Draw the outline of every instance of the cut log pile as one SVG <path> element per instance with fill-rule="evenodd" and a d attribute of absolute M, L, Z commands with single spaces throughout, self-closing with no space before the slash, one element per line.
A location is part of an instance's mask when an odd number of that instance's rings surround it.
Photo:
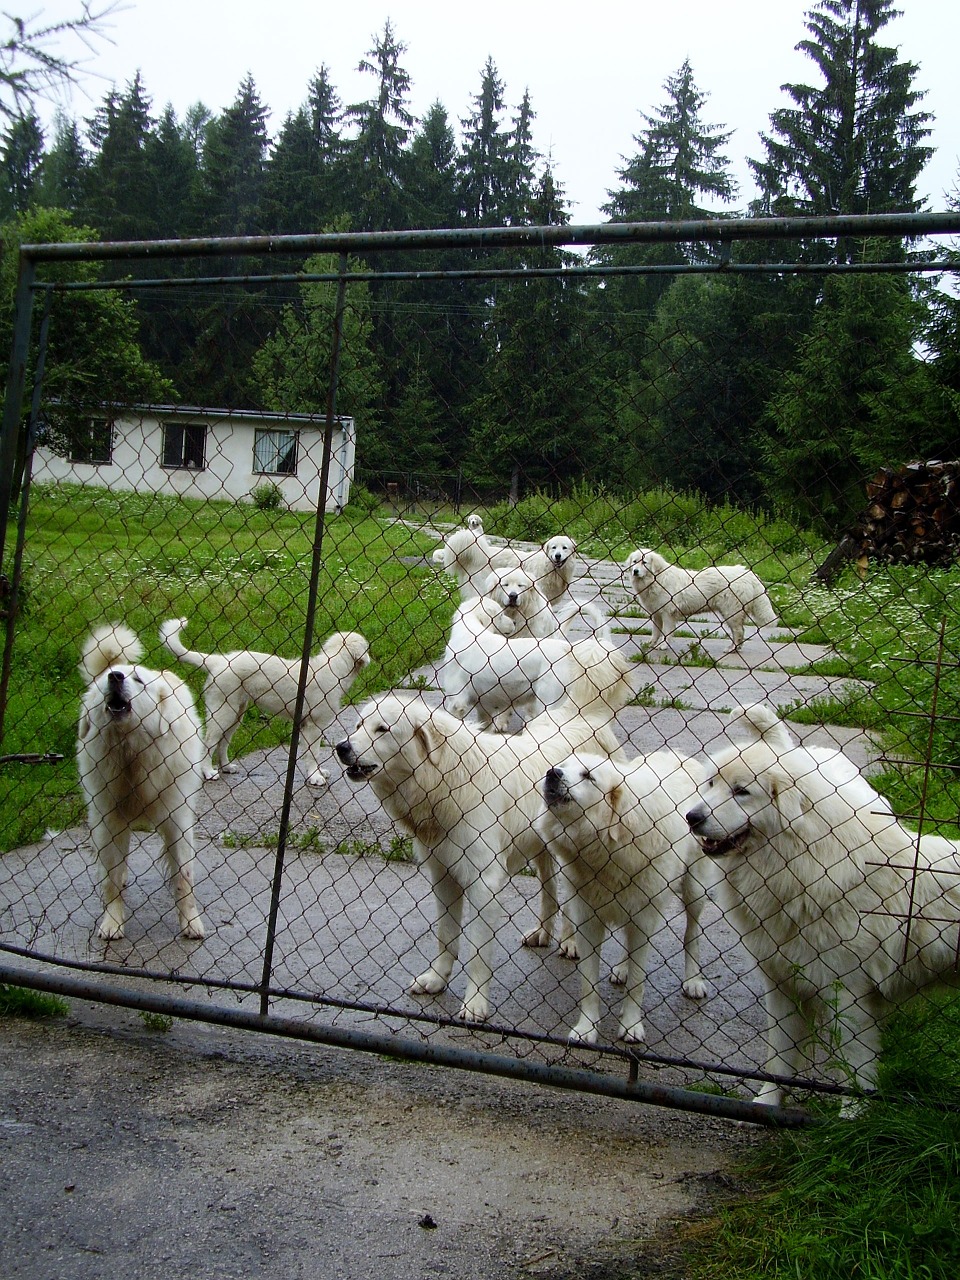
<path fill-rule="evenodd" d="M 946 565 L 954 562 L 960 554 L 960 461 L 932 461 L 924 463 L 915 462 L 896 469 L 882 468 L 866 484 L 867 506 L 858 530 L 861 544 L 859 554 L 875 560 L 920 562 L 932 565 Z"/>
<path fill-rule="evenodd" d="M 960 461 L 913 462 L 898 468 L 882 468 L 866 484 L 867 507 L 854 528 L 848 531 L 813 575 L 817 579 L 829 584 L 848 561 L 856 560 L 862 577 L 870 560 L 922 563 L 938 566 L 950 565 L 960 559 Z"/>

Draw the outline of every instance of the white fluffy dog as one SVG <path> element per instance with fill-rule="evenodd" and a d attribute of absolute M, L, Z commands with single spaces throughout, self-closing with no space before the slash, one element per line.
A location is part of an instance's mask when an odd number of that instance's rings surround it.
<path fill-rule="evenodd" d="M 524 636 L 542 638 L 558 634 L 561 626 L 560 620 L 532 577 L 522 567 L 494 567 L 483 585 L 483 597 L 500 611 L 492 615 L 492 625 L 501 632 L 518 638 Z"/>
<path fill-rule="evenodd" d="M 515 557 L 503 548 L 497 548 L 485 537 L 479 517 L 469 517 L 475 523 L 454 529 L 432 555 L 434 563 L 455 577 L 459 585 L 462 599 L 467 600 L 482 594 L 484 585 L 495 564 L 516 565 Z"/>
<path fill-rule="evenodd" d="M 465 936 L 467 988 L 459 1016 L 468 1021 L 484 1021 L 488 1015 L 496 931 L 500 922 L 498 898 L 507 878 L 532 862 L 541 876 L 542 890 L 539 925 L 524 938 L 526 945 L 547 946 L 557 909 L 553 867 L 533 823 L 540 809 L 540 787 L 547 768 L 578 745 L 601 751 L 618 749 L 610 708 L 624 705 L 633 692 L 628 681 L 599 695 L 589 676 L 569 682 L 568 699 L 531 722 L 522 733 L 507 737 L 480 732 L 443 711 L 430 709 L 422 699 L 383 694 L 361 707 L 357 729 L 335 749 L 352 782 L 368 781 L 390 817 L 413 838 L 416 855 L 429 876 L 437 910 L 435 960 L 409 987 L 414 994 L 439 993 L 447 987 L 458 953 L 461 935 Z"/>
<path fill-rule="evenodd" d="M 797 1076 L 818 1044 L 826 1045 L 860 1091 L 875 1086 L 880 1022 L 890 1006 L 931 983 L 956 977 L 958 927 L 960 923 L 960 847 L 942 837 L 915 835 L 899 823 L 886 803 L 839 750 L 798 747 L 771 707 L 761 704 L 744 712 L 756 737 L 744 746 L 731 746 L 718 755 L 696 802 L 685 814 L 693 834 L 722 869 L 721 896 L 763 976 L 768 1024 L 767 1073 L 781 1078 Z M 777 1105 L 783 1096 L 781 1083 L 764 1083 L 756 1101 Z"/>
<path fill-rule="evenodd" d="M 143 651 L 137 636 L 124 625 L 109 625 L 93 631 L 82 648 L 81 669 L 87 686 L 82 699 L 77 748 L 78 772 L 87 807 L 91 836 L 103 873 L 103 914 L 98 926 L 98 937 L 109 941 L 123 938 L 125 921 L 124 893 L 131 831 L 156 830 L 162 839 L 164 856 L 171 875 L 180 929 L 188 939 L 202 939 L 205 933 L 193 888 L 193 832 L 204 752 L 200 722 L 189 687 L 179 676 L 139 666 Z"/>
<path fill-rule="evenodd" d="M 776 615 L 762 582 L 750 569 L 741 565 L 713 566 L 696 572 L 673 564 L 649 548 L 639 548 L 630 554 L 624 566 L 624 576 L 652 621 L 652 650 L 666 646 L 682 620 L 704 612 L 718 613 L 736 651 L 743 644 L 745 623 L 749 620 L 758 626 L 776 623 Z"/>
<path fill-rule="evenodd" d="M 577 566 L 575 558 L 576 542 L 566 535 L 557 535 L 546 542 L 543 547 L 525 559 L 522 567 L 526 569 L 550 604 L 554 606 L 569 597 Z"/>
<path fill-rule="evenodd" d="M 581 978 L 580 1015 L 570 1034 L 571 1041 L 596 1043 L 601 1012 L 599 985 L 600 953 L 605 931 L 623 928 L 627 954 L 623 978 L 625 990 L 618 1035 L 627 1042 L 643 1042 L 642 1004 L 651 938 L 664 925 L 675 897 L 679 897 L 686 913 L 684 995 L 698 1000 L 708 993 L 699 965 L 700 918 L 716 873 L 690 834 L 682 812 L 695 798 L 706 769 L 695 761 L 665 750 L 627 762 L 578 751 L 547 771 L 542 786 L 544 806 L 536 827 L 556 860 L 567 892 L 561 904 L 572 925 Z"/>
<path fill-rule="evenodd" d="M 434 563 L 457 578 L 463 601 L 483 593 L 488 576 L 493 569 L 521 569 L 530 576 L 549 603 L 555 604 L 567 597 L 576 569 L 574 540 L 564 535 L 555 536 L 534 552 L 523 552 L 511 547 L 497 547 L 485 536 L 481 517 L 474 514 L 467 517 L 466 525 L 451 532 L 433 554 Z"/>
<path fill-rule="evenodd" d="M 163 622 L 160 634 L 163 644 L 182 662 L 208 672 L 203 692 L 206 716 L 205 739 L 211 754 L 203 775 L 209 781 L 224 773 L 236 772 L 238 765 L 228 762 L 228 747 L 250 704 L 270 714 L 294 720 L 302 661 L 254 651 L 237 650 L 223 654 L 189 651 L 179 637 L 189 620 L 181 618 Z M 335 632 L 325 641 L 319 653 L 309 659 L 300 727 L 300 739 L 307 765 L 307 784 L 318 787 L 326 785 L 327 777 L 318 759 L 324 732 L 336 716 L 351 685 L 370 660 L 368 642 L 357 632 Z"/>
<path fill-rule="evenodd" d="M 571 651 L 576 669 L 595 669 L 596 676 L 612 683 L 629 677 L 634 668 L 620 653 L 601 615 L 594 610 L 585 615 L 594 626 L 594 635 L 573 645 L 563 631 L 544 638 L 504 636 L 490 621 L 485 609 L 486 597 L 460 605 L 454 614 L 449 640 L 439 670 L 440 684 L 447 698 L 447 709 L 464 720 L 475 709 L 481 728 L 505 728 L 514 708 L 527 720 L 562 699 L 570 673 Z"/>

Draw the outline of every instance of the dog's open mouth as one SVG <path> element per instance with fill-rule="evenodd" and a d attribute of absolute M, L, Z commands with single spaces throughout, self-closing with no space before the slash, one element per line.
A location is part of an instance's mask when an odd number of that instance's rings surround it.
<path fill-rule="evenodd" d="M 704 853 L 710 857 L 722 857 L 738 850 L 745 842 L 750 833 L 751 829 L 749 824 L 739 831 L 731 835 L 718 839 L 709 838 L 695 833 Z"/>
<path fill-rule="evenodd" d="M 352 781 L 359 782 L 367 779 L 377 772 L 377 765 L 373 764 L 363 764 L 356 762 L 349 765 L 345 771 L 346 777 Z"/>

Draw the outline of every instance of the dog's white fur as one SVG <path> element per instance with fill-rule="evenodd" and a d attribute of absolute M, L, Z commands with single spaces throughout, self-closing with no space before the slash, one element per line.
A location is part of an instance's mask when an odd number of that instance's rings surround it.
<path fill-rule="evenodd" d="M 596 1043 L 601 1013 L 599 986 L 600 953 L 605 931 L 623 928 L 627 957 L 620 979 L 626 984 L 618 1034 L 627 1042 L 643 1042 L 642 1005 L 651 938 L 665 923 L 674 898 L 679 897 L 686 913 L 684 994 L 697 1000 L 708 994 L 699 963 L 700 918 L 716 873 L 690 834 L 682 812 L 695 798 L 706 769 L 702 764 L 668 750 L 627 761 L 577 751 L 549 770 L 542 784 L 544 807 L 535 825 L 560 868 L 562 906 L 572 925 L 581 979 L 580 1017 L 570 1033 L 571 1041 Z"/>
<path fill-rule="evenodd" d="M 270 714 L 294 720 L 302 661 L 254 651 L 239 650 L 221 654 L 192 651 L 184 645 L 179 635 L 189 621 L 185 618 L 165 620 L 160 633 L 163 644 L 182 662 L 208 672 L 203 693 L 206 717 L 205 738 L 211 756 L 204 768 L 204 778 L 214 780 L 222 773 L 236 772 L 238 766 L 228 761 L 228 748 L 248 706 L 252 704 Z M 309 659 L 300 726 L 300 740 L 307 766 L 307 784 L 324 787 L 328 779 L 318 760 L 324 732 L 336 716 L 353 681 L 370 660 L 369 645 L 361 634 L 354 632 L 334 632 L 324 643 L 318 653 Z"/>
<path fill-rule="evenodd" d="M 143 646 L 130 628 L 116 623 L 93 630 L 82 648 L 81 671 L 86 684 L 78 727 L 77 759 L 79 778 L 86 802 L 91 836 L 102 870 L 103 913 L 97 928 L 99 938 L 110 941 L 124 937 L 125 915 L 124 895 L 131 831 L 157 830 L 171 877 L 181 933 L 189 939 L 203 939 L 204 928 L 194 894 L 194 824 L 204 751 L 199 717 L 188 684 L 174 673 L 151 670 L 141 665 Z"/>
<path fill-rule="evenodd" d="M 495 937 L 500 920 L 498 897 L 507 878 L 532 862 L 540 873 L 542 889 L 538 924 L 524 939 L 525 945 L 548 946 L 557 911 L 554 869 L 533 823 L 540 809 L 540 788 L 546 768 L 578 745 L 602 752 L 620 747 L 612 722 L 613 710 L 626 704 L 633 692 L 629 680 L 598 692 L 589 672 L 570 679 L 566 699 L 529 723 L 521 733 L 507 737 L 481 732 L 441 710 L 431 710 L 421 698 L 383 694 L 361 706 L 357 729 L 336 748 L 352 782 L 368 781 L 390 817 L 413 838 L 416 856 L 429 875 L 437 911 L 435 960 L 409 987 L 414 994 L 440 993 L 447 987 L 463 935 L 466 941 L 466 991 L 459 1016 L 468 1021 L 483 1021 L 488 1017 Z"/>
<path fill-rule="evenodd" d="M 750 621 L 758 627 L 776 622 L 776 616 L 762 581 L 744 565 L 713 566 L 696 572 L 673 564 L 650 548 L 639 548 L 630 554 L 623 568 L 625 577 L 651 620 L 652 633 L 651 650 L 667 645 L 682 620 L 706 612 L 718 614 L 736 649 L 743 644 L 745 622 Z"/>
<path fill-rule="evenodd" d="M 484 534 L 482 524 L 477 517 L 469 517 L 475 523 L 453 530 L 433 553 L 433 561 L 438 567 L 454 576 L 458 582 L 462 600 L 468 600 L 482 594 L 486 581 L 495 565 L 500 564 L 510 567 L 516 564 L 514 556 L 508 549 L 495 547 Z"/>
<path fill-rule="evenodd" d="M 514 708 L 527 720 L 562 699 L 570 672 L 571 647 L 575 648 L 575 669 L 593 671 L 599 684 L 608 682 L 612 685 L 630 676 L 633 667 L 620 653 L 603 618 L 595 609 L 584 614 L 595 629 L 593 636 L 572 645 L 564 630 L 546 638 L 505 636 L 491 623 L 486 611 L 487 598 L 483 597 L 461 604 L 455 612 L 448 644 L 438 672 L 448 711 L 464 719 L 475 709 L 481 728 L 505 728 Z"/>
<path fill-rule="evenodd" d="M 782 1077 L 796 1076 L 807 1062 L 818 1024 L 827 1021 L 832 1056 L 846 1066 L 859 1090 L 875 1086 L 881 1019 L 892 1005 L 929 984 L 955 976 L 960 918 L 960 845 L 938 836 L 919 837 L 904 827 L 854 764 L 838 750 L 798 746 L 768 706 L 762 704 L 744 713 L 754 729 L 754 740 L 720 752 L 686 819 L 705 851 L 722 867 L 721 898 L 763 975 L 768 1023 L 767 1073 Z M 777 1105 L 782 1099 L 782 1085 L 764 1083 L 756 1101 Z"/>

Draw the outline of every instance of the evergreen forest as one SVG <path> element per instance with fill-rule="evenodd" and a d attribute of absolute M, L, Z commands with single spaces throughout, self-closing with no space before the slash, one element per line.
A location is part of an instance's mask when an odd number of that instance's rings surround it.
<path fill-rule="evenodd" d="M 447 249 L 352 257 L 336 408 L 357 419 L 359 477 L 373 489 L 397 477 L 448 492 L 455 482 L 488 496 L 567 491 L 580 484 L 629 492 L 656 486 L 788 512 L 831 533 L 844 528 L 862 504 L 863 478 L 879 467 L 957 455 L 960 402 L 960 312 L 951 272 L 718 272 L 716 243 L 595 245 L 586 255 L 546 244 L 520 250 Z M 527 92 L 515 103 L 490 56 L 460 117 L 438 100 L 421 119 L 412 113 L 402 37 L 389 20 L 358 63 L 370 89 L 366 100 L 344 104 L 327 65 L 321 65 L 274 137 L 253 74 L 242 79 L 233 103 L 216 115 L 199 101 L 180 119 L 139 76 L 108 92 L 87 120 L 60 115 L 46 132 L 29 97 L 2 112 L 0 218 L 3 228 L 3 338 L 8 346 L 18 242 L 141 240 L 416 229 L 569 225 L 564 190 L 532 141 L 535 106 Z M 699 85 L 689 61 L 665 76 L 660 99 L 641 112 L 634 153 L 613 173 L 604 212 L 610 223 L 926 212 L 917 183 L 932 153 L 919 69 L 884 41 L 894 0 L 817 0 L 808 9 L 798 46 L 809 58 L 809 83 L 785 84 L 748 161 L 758 194 L 744 203 L 730 170 L 730 131 L 708 119 L 709 87 Z M 149 263 L 169 288 L 58 295 L 52 318 L 46 393 L 68 431 L 103 400 L 322 413 L 326 408 L 335 284 L 311 278 L 337 269 L 336 256 L 217 259 L 209 287 L 176 286 L 209 266 L 177 257 Z M 949 244 L 925 242 L 810 238 L 734 243 L 734 262 L 820 266 L 960 260 Z M 62 278 L 139 277 L 142 261 L 57 266 Z M 450 272 L 524 267 L 526 277 L 384 279 L 387 271 Z M 251 280 L 250 276 L 305 271 L 302 282 Z"/>

